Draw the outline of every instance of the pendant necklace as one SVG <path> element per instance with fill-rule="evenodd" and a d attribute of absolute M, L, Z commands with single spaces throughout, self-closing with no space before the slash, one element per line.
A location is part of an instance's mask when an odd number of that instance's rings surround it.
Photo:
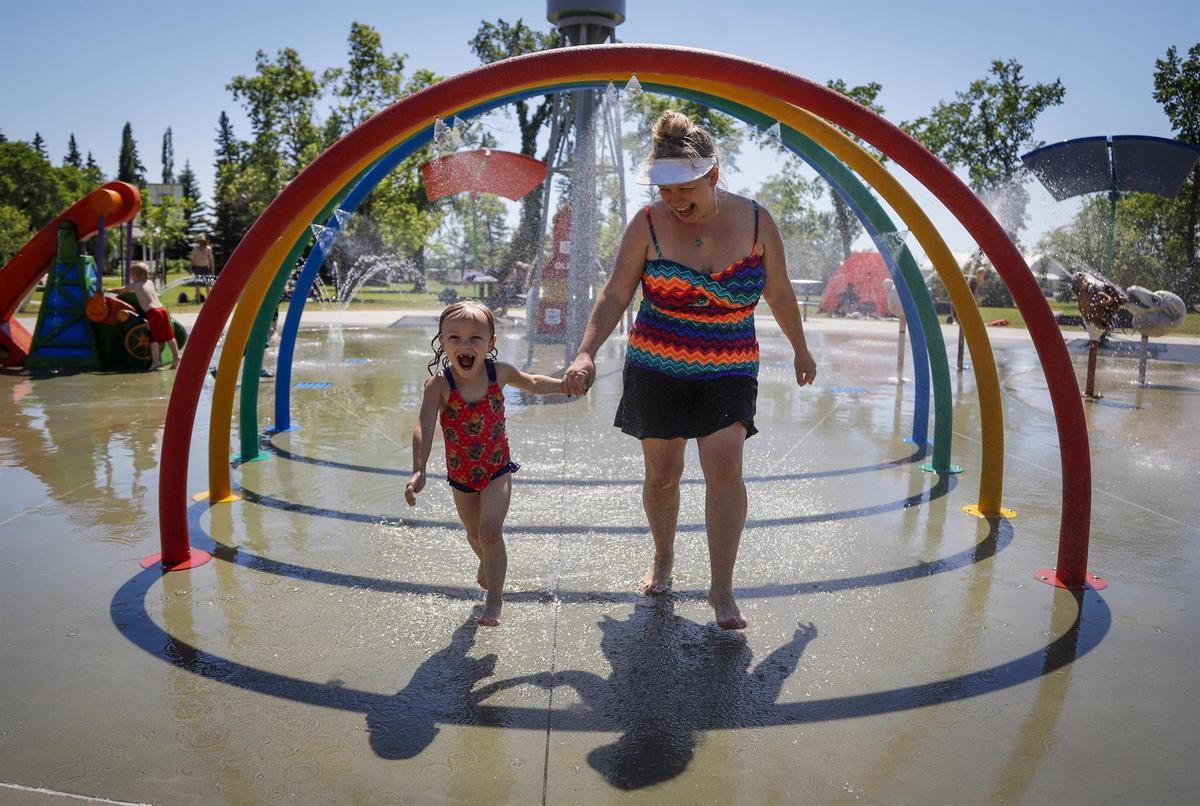
<path fill-rule="evenodd" d="M 695 247 L 699 247 L 703 246 L 704 241 L 702 236 L 694 239 L 693 243 Z"/>

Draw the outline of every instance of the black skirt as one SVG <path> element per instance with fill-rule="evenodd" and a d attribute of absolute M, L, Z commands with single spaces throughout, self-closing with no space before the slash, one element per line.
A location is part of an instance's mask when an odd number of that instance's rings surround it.
<path fill-rule="evenodd" d="M 683 379 L 656 372 L 626 363 L 623 373 L 623 394 L 616 413 L 614 425 L 635 438 L 688 439 L 707 436 L 740 421 L 746 428 L 748 438 L 758 432 L 754 424 L 758 384 L 755 378 L 744 376 L 729 376 L 710 379 Z"/>

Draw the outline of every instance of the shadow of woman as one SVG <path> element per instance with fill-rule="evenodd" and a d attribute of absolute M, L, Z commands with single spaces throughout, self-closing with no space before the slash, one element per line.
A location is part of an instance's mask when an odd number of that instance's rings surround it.
<path fill-rule="evenodd" d="M 673 597 L 663 596 L 636 607 L 628 619 L 621 621 L 605 616 L 599 624 L 602 632 L 601 648 L 614 670 L 607 680 L 587 671 L 565 670 L 555 674 L 555 683 L 571 686 L 604 729 L 623 731 L 617 741 L 590 751 L 587 762 L 613 786 L 623 790 L 639 789 L 672 779 L 682 773 L 693 758 L 699 733 L 709 729 L 760 726 L 773 711 L 785 680 L 792 674 L 807 644 L 818 635 L 812 624 L 798 626 L 789 642 L 775 650 L 751 670 L 752 653 L 743 634 L 719 629 L 714 625 L 700 625 L 675 615 Z"/>

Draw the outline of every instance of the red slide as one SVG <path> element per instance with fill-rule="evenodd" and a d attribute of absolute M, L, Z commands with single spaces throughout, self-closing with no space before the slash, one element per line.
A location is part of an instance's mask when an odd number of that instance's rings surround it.
<path fill-rule="evenodd" d="M 105 228 L 121 224 L 133 218 L 141 208 L 141 196 L 136 186 L 117 181 L 107 183 L 83 197 L 44 227 L 0 269 L 0 364 L 7 366 L 20 365 L 28 354 L 32 337 L 13 317 L 19 304 L 33 288 L 57 254 L 57 232 L 60 224 L 69 220 L 75 225 L 77 238 L 80 243 L 96 234 L 100 216 L 104 217 Z"/>

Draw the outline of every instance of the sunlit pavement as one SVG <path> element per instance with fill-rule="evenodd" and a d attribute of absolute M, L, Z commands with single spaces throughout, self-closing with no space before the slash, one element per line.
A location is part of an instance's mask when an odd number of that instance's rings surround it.
<path fill-rule="evenodd" d="M 758 428 L 744 460 L 750 507 L 736 574 L 737 597 L 752 626 L 743 634 L 718 630 L 704 596 L 708 573 L 699 464 L 688 448 L 673 593 L 652 600 L 633 593 L 652 551 L 641 508 L 639 445 L 610 426 L 620 389 L 621 337 L 601 352 L 597 387 L 584 399 L 507 397 L 513 456 L 521 462 L 505 531 L 510 563 L 502 627 L 475 627 L 482 595 L 444 477 L 440 444 L 429 461 L 434 478 L 412 511 L 402 497 L 435 311 L 328 319 L 302 331 L 292 381 L 331 385 L 292 391 L 296 430 L 266 437 L 267 459 L 236 466 L 233 479 L 246 499 L 229 505 L 190 504 L 193 543 L 216 555 L 206 566 L 164 576 L 137 563 L 158 548 L 157 457 L 172 374 L 0 376 L 0 649 L 0 783 L 0 803 L 36 803 L 36 789 L 138 803 L 605 803 L 610 802 L 1193 803 L 1200 776 L 1194 757 L 1200 544 L 1200 365 L 1151 361 L 1148 387 L 1135 386 L 1136 360 L 1101 357 L 1097 384 L 1105 398 L 1087 404 L 1094 473 L 1089 569 L 1109 581 L 1107 591 L 1074 594 L 1034 580 L 1035 570 L 1056 563 L 1061 489 L 1057 436 L 1044 377 L 1025 333 L 992 331 L 1004 400 L 1005 503 L 1018 518 L 989 525 L 960 511 L 977 500 L 980 460 L 978 401 L 971 369 L 954 374 L 954 459 L 966 472 L 942 479 L 922 471 L 911 435 L 913 383 L 895 383 L 896 324 L 810 321 L 809 338 L 821 367 L 816 387 L 796 388 L 785 341 L 764 321 Z M 206 490 L 210 377 L 192 436 L 190 490 Z M 524 324 L 513 320 L 502 327 L 501 359 L 525 362 Z M 563 364 L 562 346 L 538 345 L 533 366 L 553 372 Z M 274 394 L 268 378 L 260 395 L 261 428 L 269 427 Z"/>

